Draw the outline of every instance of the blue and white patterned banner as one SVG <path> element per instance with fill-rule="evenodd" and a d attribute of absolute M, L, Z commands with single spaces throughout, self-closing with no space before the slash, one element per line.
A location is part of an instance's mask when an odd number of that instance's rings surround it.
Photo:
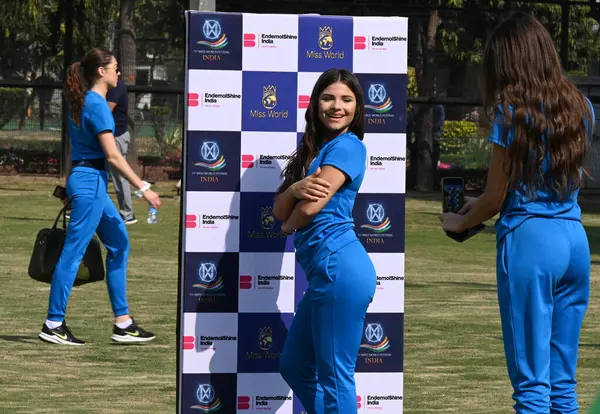
<path fill-rule="evenodd" d="M 340 16 L 244 14 L 187 12 L 186 90 L 187 99 L 183 169 L 179 302 L 177 407 L 180 413 L 265 413 L 298 414 L 306 412 L 278 373 L 280 354 L 297 305 L 307 286 L 304 274 L 296 262 L 292 238 L 284 235 L 272 212 L 274 192 L 282 180 L 280 174 L 303 134 L 305 112 L 314 83 L 322 72 L 333 67 L 354 71 L 364 90 L 367 158 L 366 174 L 354 208 L 355 231 L 369 253 L 377 271 L 377 291 L 366 318 L 364 333 L 357 359 L 356 379 L 358 412 L 403 413 L 403 376 L 406 105 L 407 81 L 407 19 L 398 17 L 346 17 Z"/>

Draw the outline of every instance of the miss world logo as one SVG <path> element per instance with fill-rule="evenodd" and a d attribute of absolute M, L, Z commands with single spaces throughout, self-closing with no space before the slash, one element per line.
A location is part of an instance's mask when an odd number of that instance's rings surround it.
<path fill-rule="evenodd" d="M 381 204 L 369 204 L 366 213 L 367 219 L 370 223 L 361 225 L 361 228 L 367 229 L 372 231 L 375 233 L 383 233 L 389 231 L 391 228 L 391 220 L 386 215 L 384 208 Z"/>

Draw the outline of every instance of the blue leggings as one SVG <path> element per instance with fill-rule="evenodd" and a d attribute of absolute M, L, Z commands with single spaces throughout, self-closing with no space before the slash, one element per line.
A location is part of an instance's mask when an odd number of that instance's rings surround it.
<path fill-rule="evenodd" d="M 581 222 L 569 220 L 533 218 L 526 221 L 503 239 L 498 245 L 497 264 L 498 295 L 508 372 L 514 391 L 515 411 L 520 414 L 546 413 L 557 414 L 570 414 L 578 412 L 575 375 L 578 355 L 578 341 L 590 294 L 590 252 L 586 234 Z"/>
<path fill-rule="evenodd" d="M 63 249 L 52 278 L 49 301 L 48 320 L 59 322 L 64 320 L 68 299 L 81 262 L 88 245 L 96 232 L 107 250 L 106 263 L 106 279 L 110 301 L 115 317 L 129 314 L 126 296 L 126 268 L 129 252 L 129 241 L 124 222 L 107 192 L 108 174 L 86 167 L 74 167 L 67 181 L 67 193 L 72 204 L 72 208 Z"/>
<path fill-rule="evenodd" d="M 354 372 L 368 306 L 372 300 L 376 289 L 376 273 L 369 256 L 359 241 L 354 241 L 341 249 L 322 259 L 308 275 L 309 287 L 299 304 L 285 343 L 280 363 L 280 374 L 298 397 L 309 414 L 351 414 L 357 412 L 357 401 L 354 377 Z"/>

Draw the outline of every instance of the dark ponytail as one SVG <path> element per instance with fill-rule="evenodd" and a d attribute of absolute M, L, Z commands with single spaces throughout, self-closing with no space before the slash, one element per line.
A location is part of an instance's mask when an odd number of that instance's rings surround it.
<path fill-rule="evenodd" d="M 67 100 L 71 117 L 74 123 L 79 126 L 86 88 L 81 73 L 81 66 L 80 62 L 76 62 L 69 67 L 67 73 L 67 77 L 64 91 L 66 100 Z"/>
<path fill-rule="evenodd" d="M 109 66 L 113 55 L 103 50 L 97 48 L 93 48 L 87 52 L 83 59 L 79 62 L 73 63 L 68 69 L 64 89 L 64 94 L 68 105 L 71 118 L 76 125 L 80 126 L 82 108 L 86 91 L 92 86 L 98 77 L 97 68 Z"/>

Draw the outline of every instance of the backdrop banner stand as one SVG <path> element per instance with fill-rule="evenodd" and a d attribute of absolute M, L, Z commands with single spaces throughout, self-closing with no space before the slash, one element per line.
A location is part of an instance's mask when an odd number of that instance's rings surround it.
<path fill-rule="evenodd" d="M 281 171 L 300 141 L 305 125 L 304 117 L 313 86 L 321 73 L 331 68 L 345 68 L 355 73 L 364 90 L 367 158 L 367 171 L 354 208 L 355 231 L 372 258 L 377 271 L 377 292 L 367 314 L 356 370 L 358 412 L 403 413 L 403 370 L 406 126 L 407 64 L 407 19 L 399 17 L 367 17 L 223 13 L 186 11 L 186 107 L 182 183 L 178 314 L 177 413 L 305 413 L 304 408 L 278 373 L 280 356 L 297 305 L 307 286 L 305 275 L 296 262 L 292 236 L 285 236 L 272 212 L 274 193 L 281 181 Z"/>

